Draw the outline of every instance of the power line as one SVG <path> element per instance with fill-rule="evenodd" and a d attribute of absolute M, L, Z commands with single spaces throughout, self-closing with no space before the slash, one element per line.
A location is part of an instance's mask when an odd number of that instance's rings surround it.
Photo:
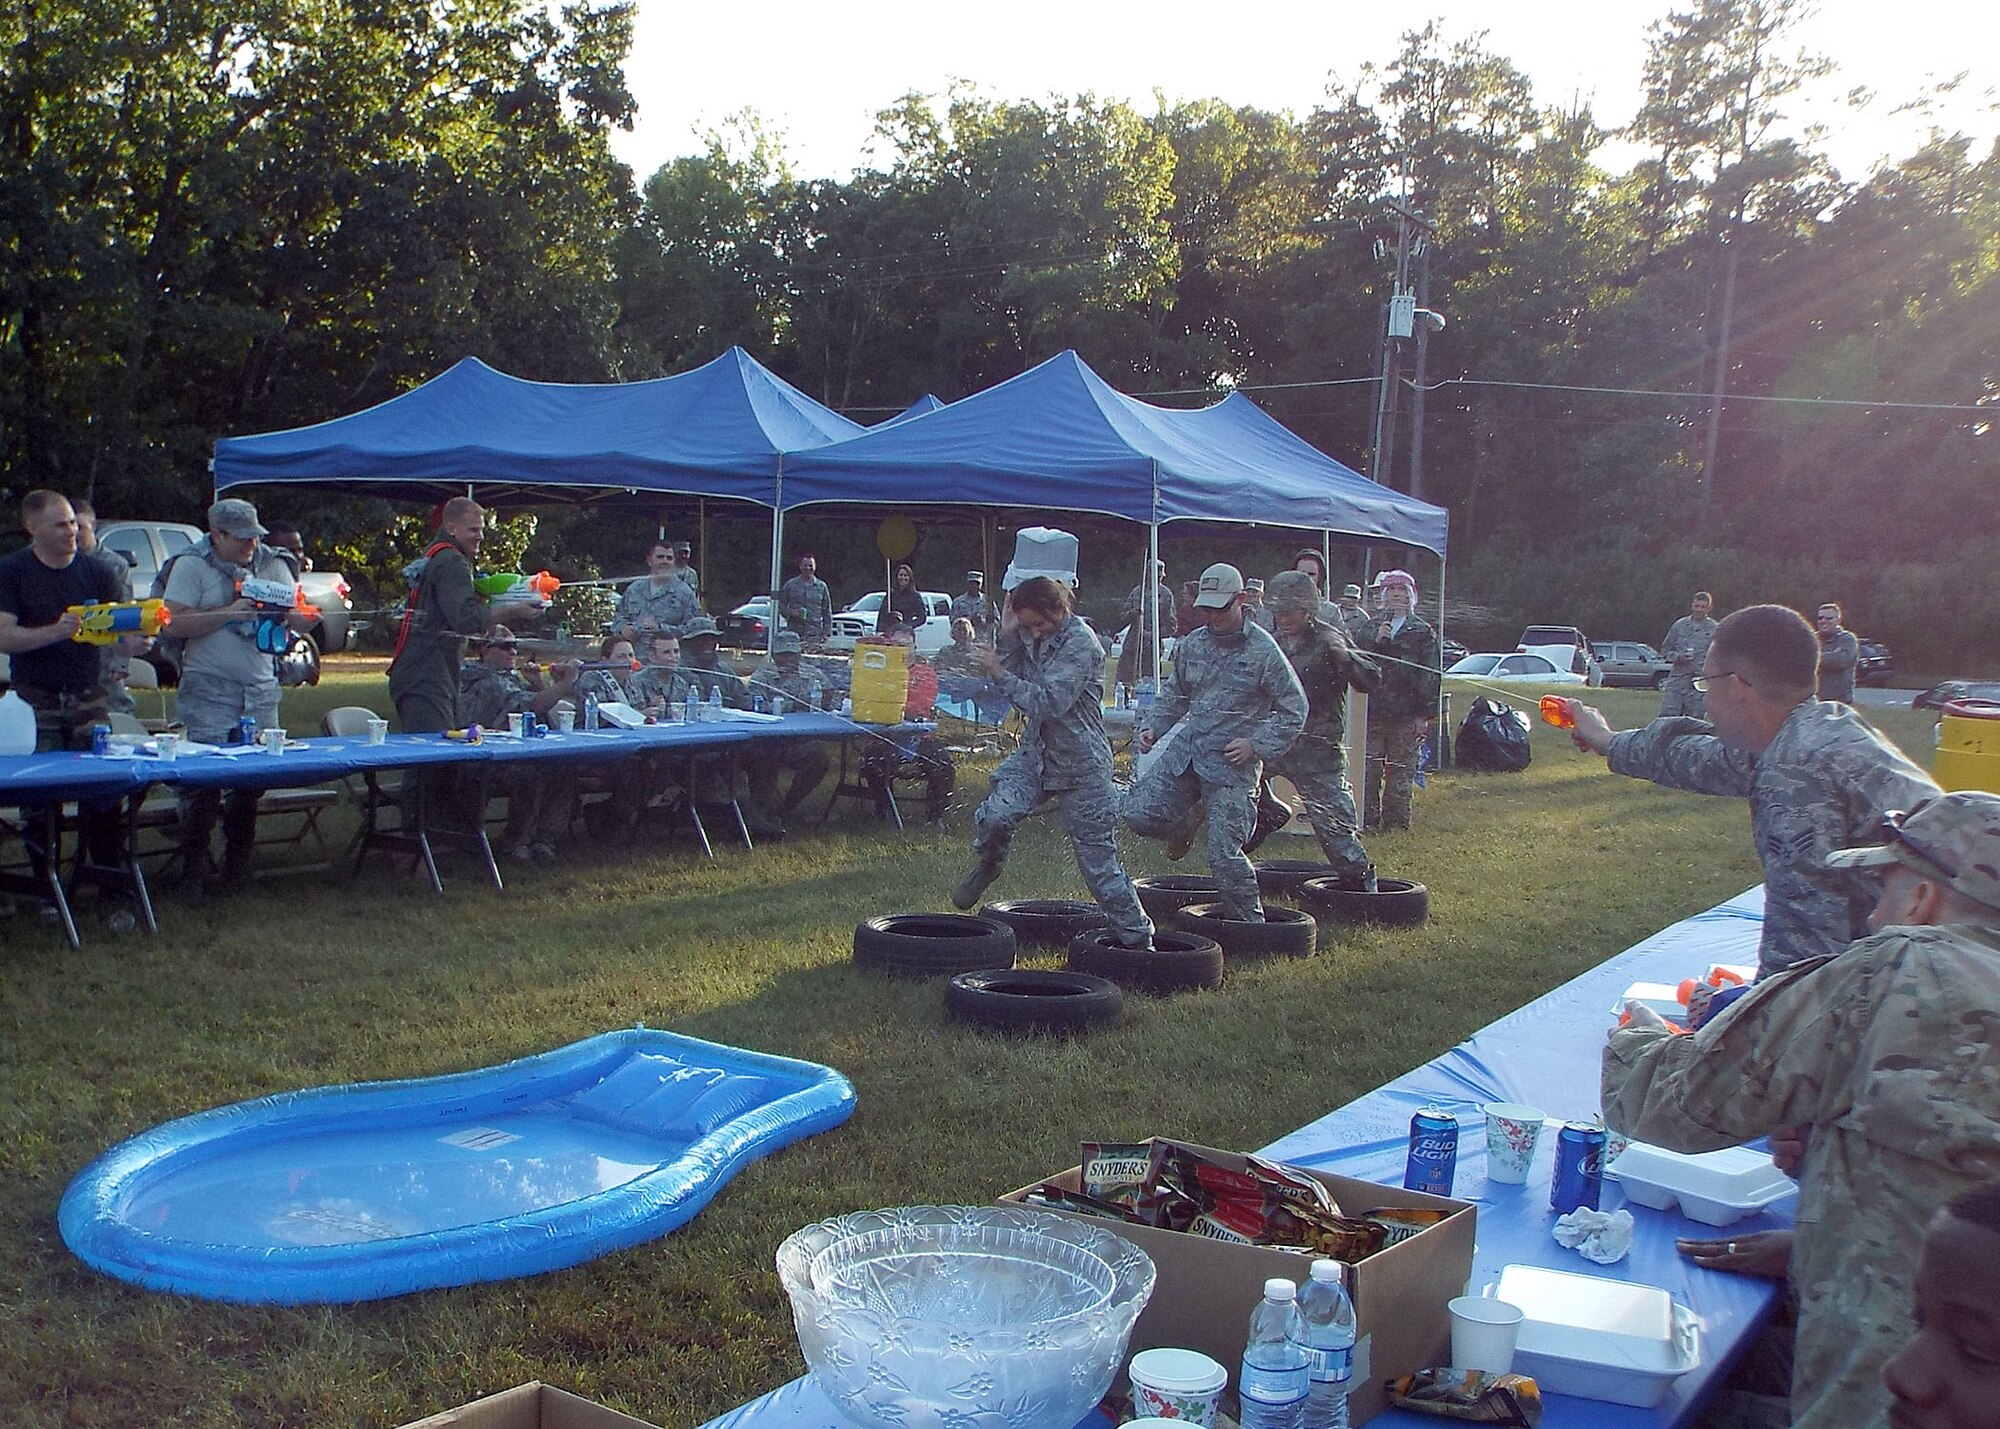
<path fill-rule="evenodd" d="M 2000 408 L 1986 405 L 1905 402 L 1881 400 L 1770 396 L 1732 393 L 1725 396 L 1724 403 L 1758 402 L 1763 403 L 1967 413 L 1992 417 L 2000 414 Z M 1426 391 L 1435 391 L 1448 386 L 1466 386 L 1661 397 L 1708 402 L 1710 394 L 1700 392 L 1509 381 L 1492 379 L 1453 378 L 1426 385 Z"/>

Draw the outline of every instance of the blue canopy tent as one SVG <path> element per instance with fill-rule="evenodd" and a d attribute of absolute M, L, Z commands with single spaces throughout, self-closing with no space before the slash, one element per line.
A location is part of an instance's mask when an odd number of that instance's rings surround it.
<path fill-rule="evenodd" d="M 779 577 L 783 518 L 801 508 L 836 503 L 883 505 L 960 505 L 1074 512 L 1127 519 L 1149 527 L 1149 555 L 1157 561 L 1160 527 L 1178 521 L 1254 524 L 1323 532 L 1328 540 L 1391 542 L 1423 548 L 1445 559 L 1448 512 L 1379 485 L 1303 441 L 1239 393 L 1201 410 L 1162 408 L 1119 393 L 1094 373 L 1074 351 L 1066 351 L 1011 379 L 917 418 L 888 422 L 837 443 L 787 455 L 781 467 L 772 553 L 772 580 Z"/>
<path fill-rule="evenodd" d="M 880 422 L 872 424 L 871 430 L 897 425 L 940 409 L 947 404 L 933 394 L 927 392 L 921 396 L 900 412 Z"/>
<path fill-rule="evenodd" d="M 217 492 L 244 485 L 320 485 L 390 497 L 431 500 L 472 491 L 501 505 L 558 502 L 584 504 L 648 493 L 735 499 L 775 508 L 779 464 L 783 454 L 844 439 L 865 429 L 787 384 L 738 347 L 698 368 L 667 377 L 626 384 L 561 384 L 519 380 L 470 357 L 422 385 L 365 410 L 307 427 L 220 440 L 212 464 Z"/>

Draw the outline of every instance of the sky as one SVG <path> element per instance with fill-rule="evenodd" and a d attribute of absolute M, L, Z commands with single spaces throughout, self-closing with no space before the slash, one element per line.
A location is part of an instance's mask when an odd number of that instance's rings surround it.
<path fill-rule="evenodd" d="M 1527 73 L 1544 105 L 1588 101 L 1601 125 L 1621 125 L 1637 107 L 1647 28 L 1670 8 L 1670 0 L 1438 0 L 1413 8 L 1339 0 L 1273 0 L 1245 9 L 1209 4 L 1013 0 L 1009 3 L 869 10 L 772 0 L 745 9 L 638 0 L 634 46 L 625 71 L 639 110 L 634 132 L 614 134 L 613 148 L 641 181 L 670 158 L 702 150 L 701 134 L 748 108 L 781 133 L 796 177 L 844 179 L 867 162 L 874 114 L 911 90 L 939 94 L 956 78 L 1002 100 L 1092 93 L 1152 112 L 1156 89 L 1171 101 L 1206 97 L 1303 115 L 1325 94 L 1330 74 L 1350 81 L 1364 62 L 1386 63 L 1397 52 L 1401 33 L 1436 18 L 1449 40 L 1486 31 L 1486 45 Z M 1823 0 L 1798 33 L 1799 44 L 1837 62 L 1834 76 L 1796 104 L 1801 120 L 1829 127 L 1822 149 L 1850 179 L 1918 147 L 1932 121 L 1990 143 L 2000 127 L 2000 7 L 1989 0 Z M 1856 113 L 1844 99 L 1858 85 L 1875 92 L 1873 103 Z M 1928 95 L 1937 118 L 1891 111 Z M 1955 94 L 1936 96 L 1937 83 L 1970 70 Z"/>

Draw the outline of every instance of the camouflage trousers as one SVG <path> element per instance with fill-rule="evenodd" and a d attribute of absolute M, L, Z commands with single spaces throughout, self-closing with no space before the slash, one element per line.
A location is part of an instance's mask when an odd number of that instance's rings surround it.
<path fill-rule="evenodd" d="M 1364 785 L 1366 823 L 1371 827 L 1406 829 L 1411 825 L 1415 782 L 1424 730 L 1411 716 L 1398 714 L 1377 718 L 1371 713 L 1367 737 Z"/>
<path fill-rule="evenodd" d="M 1082 877 L 1118 939 L 1129 944 L 1149 944 L 1154 930 L 1118 857 L 1115 835 L 1118 812 L 1116 794 L 1107 778 L 1095 784 L 1049 791 L 1055 798 Z M 1016 828 L 1043 797 L 1042 774 L 1037 757 L 1017 752 L 1001 762 L 993 774 L 991 791 L 975 812 L 975 851 L 983 862 L 1005 863 Z"/>
<path fill-rule="evenodd" d="M 1687 716 L 1706 719 L 1705 695 L 1693 686 L 1691 675 L 1670 674 L 1662 687 L 1662 701 L 1658 716 Z"/>
<path fill-rule="evenodd" d="M 1297 789 L 1326 861 L 1344 875 L 1361 875 L 1371 866 L 1368 856 L 1356 833 L 1358 820 L 1352 788 L 1347 777 L 1344 757 L 1337 753 L 1330 759 L 1285 757 L 1268 765 L 1268 773 L 1288 778 Z"/>
<path fill-rule="evenodd" d="M 1169 839 L 1186 834 L 1205 803 L 1208 864 L 1219 888 L 1218 899 L 1228 917 L 1248 921 L 1260 920 L 1263 915 L 1255 868 L 1243 849 L 1255 825 L 1258 770 L 1255 765 L 1244 771 L 1245 781 L 1205 781 L 1190 768 L 1170 773 L 1162 762 L 1154 762 L 1127 792 L 1122 812 L 1129 829 L 1144 837 Z"/>

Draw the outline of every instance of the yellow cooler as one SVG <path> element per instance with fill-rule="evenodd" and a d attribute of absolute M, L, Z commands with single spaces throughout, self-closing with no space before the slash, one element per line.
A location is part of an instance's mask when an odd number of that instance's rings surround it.
<path fill-rule="evenodd" d="M 2000 792 L 2000 702 L 1977 699 L 1948 700 L 1943 707 L 1933 774 L 1940 786 L 1947 791 L 1972 790 Z"/>
<path fill-rule="evenodd" d="M 903 646 L 857 644 L 852 656 L 850 698 L 852 718 L 857 722 L 894 725 L 903 720 L 908 692 L 908 648 Z"/>

